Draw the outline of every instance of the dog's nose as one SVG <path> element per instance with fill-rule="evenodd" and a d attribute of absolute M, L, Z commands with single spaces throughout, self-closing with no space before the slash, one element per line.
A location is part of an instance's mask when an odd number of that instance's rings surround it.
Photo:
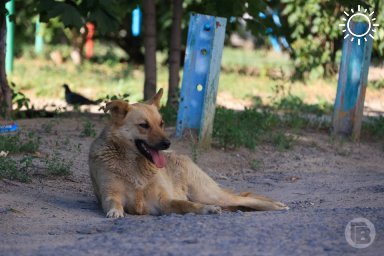
<path fill-rule="evenodd" d="M 171 143 L 168 139 L 163 139 L 159 144 L 160 148 L 163 150 L 168 149 L 170 147 Z"/>

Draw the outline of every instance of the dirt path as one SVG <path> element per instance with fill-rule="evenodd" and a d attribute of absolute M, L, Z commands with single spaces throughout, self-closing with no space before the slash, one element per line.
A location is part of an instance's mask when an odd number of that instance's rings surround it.
<path fill-rule="evenodd" d="M 0 180 L 0 255 L 231 255 L 306 255 L 310 254 L 325 255 L 357 254 L 378 255 L 384 251 L 384 153 L 383 142 L 353 144 L 346 142 L 340 143 L 332 142 L 327 134 L 305 133 L 298 134 L 294 147 L 288 151 L 280 152 L 268 145 L 261 145 L 254 151 L 243 149 L 227 152 L 220 149 L 214 149 L 198 155 L 198 164 L 222 185 L 240 191 L 250 191 L 270 196 L 288 204 L 291 209 L 285 212 L 240 212 L 217 215 L 201 216 L 191 214 L 163 216 L 131 216 L 117 220 L 106 219 L 99 208 L 93 195 L 88 174 L 87 158 L 89 146 L 93 139 L 80 137 L 83 118 L 71 118 L 20 120 L 19 125 L 35 131 L 42 137 L 40 150 L 43 155 L 55 151 L 74 162 L 72 175 L 67 178 L 48 177 L 41 175 L 43 168 L 37 166 L 32 183 L 25 184 Z M 357 217 L 368 218 L 375 226 L 377 236 L 372 245 L 365 249 L 355 249 L 346 242 L 344 233 L 347 223 Z M 191 144 L 187 141 L 173 140 L 172 149 L 191 155 Z M 99 118 L 92 118 L 96 131 L 100 132 L 104 121 Z M 48 133 L 41 127 L 48 122 L 53 122 L 52 130 Z"/>

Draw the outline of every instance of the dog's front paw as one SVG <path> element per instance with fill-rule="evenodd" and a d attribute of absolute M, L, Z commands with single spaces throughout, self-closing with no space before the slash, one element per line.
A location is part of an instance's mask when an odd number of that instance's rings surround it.
<path fill-rule="evenodd" d="M 204 206 L 202 210 L 202 214 L 220 214 L 222 211 L 221 207 L 213 205 L 208 205 Z"/>
<path fill-rule="evenodd" d="M 120 210 L 113 208 L 111 210 L 110 209 L 106 215 L 107 218 L 120 218 L 124 217 L 124 211 L 122 210 Z"/>

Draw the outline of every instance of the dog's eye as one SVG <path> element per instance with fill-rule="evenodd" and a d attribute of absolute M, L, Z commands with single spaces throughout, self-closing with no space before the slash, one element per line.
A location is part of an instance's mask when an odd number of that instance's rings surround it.
<path fill-rule="evenodd" d="M 148 123 L 142 123 L 140 124 L 139 125 L 139 126 L 145 129 L 149 129 L 150 127 Z"/>

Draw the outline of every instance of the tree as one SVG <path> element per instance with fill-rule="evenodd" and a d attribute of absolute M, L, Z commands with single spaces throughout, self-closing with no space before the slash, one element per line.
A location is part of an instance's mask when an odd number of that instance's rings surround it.
<path fill-rule="evenodd" d="M 177 99 L 178 95 L 177 95 L 180 77 L 179 76 L 180 67 L 181 51 L 181 33 L 182 11 L 182 6 L 183 0 L 173 0 L 173 11 L 171 33 L 170 39 L 169 60 L 169 81 L 167 105 L 170 106 L 176 107 L 177 103 Z"/>
<path fill-rule="evenodd" d="M 50 0 L 41 0 L 30 2 L 35 15 L 39 14 L 41 21 L 47 21 L 52 18 L 57 17 L 61 20 L 66 27 L 76 28 L 78 31 L 89 21 L 94 23 L 100 33 L 105 33 L 117 30 L 118 22 L 112 10 L 112 7 L 109 0 L 100 0 L 96 1 L 92 0 L 83 0 L 79 1 L 71 0 L 62 1 Z M 5 8 L 5 1 L 2 1 L 0 8 L 0 114 L 4 114 L 5 116 L 9 117 L 12 111 L 12 93 L 9 87 L 5 70 L 5 53 L 6 31 L 6 21 L 5 21 L 7 12 Z"/>
<path fill-rule="evenodd" d="M 144 100 L 150 99 L 156 92 L 157 75 L 156 72 L 156 8 L 154 0 L 143 0 L 143 25 L 145 56 L 145 64 L 144 68 L 145 72 L 144 91 Z"/>
<path fill-rule="evenodd" d="M 131 31 L 132 23 L 132 9 L 137 6 L 132 4 L 130 0 L 129 4 L 126 0 L 126 5 L 124 12 L 121 16 L 121 20 L 120 24 L 119 31 L 125 31 L 122 33 L 112 33 L 104 35 L 98 37 L 105 40 L 111 41 L 117 44 L 120 48 L 126 52 L 129 57 L 129 61 L 138 64 L 144 64 L 144 54 L 141 48 L 143 44 L 142 36 L 133 36 Z"/>
<path fill-rule="evenodd" d="M 12 93 L 8 84 L 5 67 L 5 59 L 6 37 L 6 11 L 4 3 L 0 8 L 0 116 L 2 115 L 9 119 L 12 109 Z"/>
<path fill-rule="evenodd" d="M 375 0 L 362 1 L 360 0 L 347 0 L 329 1 L 315 0 L 311 1 L 303 0 L 298 0 L 294 1 L 288 0 L 281 0 L 283 26 L 285 27 L 283 30 L 292 47 L 291 57 L 294 61 L 295 65 L 295 74 L 294 78 L 303 79 L 309 78 L 314 79 L 321 77 L 328 77 L 335 74 L 338 70 L 340 56 L 343 39 L 343 34 L 338 24 L 341 23 L 341 18 L 343 11 L 347 11 L 360 5 L 363 8 L 374 10 L 377 18 L 376 22 L 379 24 L 384 20 L 382 13 L 384 12 L 384 5 Z M 384 28 L 378 27 L 373 44 L 373 56 L 377 55 L 381 58 L 384 54 Z"/>
<path fill-rule="evenodd" d="M 113 6 L 113 10 L 116 16 L 119 21 L 119 26 L 117 31 L 103 35 L 97 35 L 96 38 L 98 38 L 116 43 L 120 48 L 126 52 L 129 57 L 129 61 L 138 64 L 144 64 L 144 53 L 142 49 L 143 44 L 143 40 L 142 35 L 133 36 L 132 31 L 132 13 L 135 8 L 139 7 L 143 0 L 112 0 L 111 5 Z"/>
<path fill-rule="evenodd" d="M 47 21 L 52 18 L 58 17 L 63 23 L 65 27 L 71 28 L 71 32 L 68 36 L 71 40 L 74 52 L 81 62 L 83 50 L 87 33 L 86 24 L 88 22 L 94 23 L 99 33 L 104 34 L 112 32 L 117 30 L 119 22 L 112 8 L 112 6 L 108 0 L 98 0 L 100 1 L 88 0 L 77 1 L 71 0 L 62 1 L 50 0 L 40 0 L 37 6 L 41 21 Z"/>

